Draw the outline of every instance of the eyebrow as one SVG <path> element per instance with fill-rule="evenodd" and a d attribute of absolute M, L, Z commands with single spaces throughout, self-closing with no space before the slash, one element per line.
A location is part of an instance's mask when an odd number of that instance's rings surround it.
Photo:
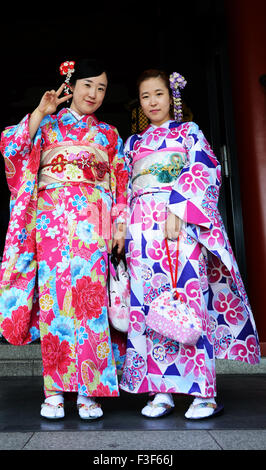
<path fill-rule="evenodd" d="M 143 91 L 141 94 L 141 96 L 147 93 L 149 93 L 149 91 Z M 164 90 L 159 88 L 153 91 L 156 91 L 154 92 L 162 91 Z"/>

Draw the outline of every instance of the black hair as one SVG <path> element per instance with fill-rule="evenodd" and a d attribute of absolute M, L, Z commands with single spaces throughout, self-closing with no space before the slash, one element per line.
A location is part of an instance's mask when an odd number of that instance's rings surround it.
<path fill-rule="evenodd" d="M 94 59 L 82 59 L 80 60 L 75 61 L 75 65 L 74 67 L 75 71 L 72 75 L 70 81 L 73 84 L 75 84 L 76 80 L 82 79 L 90 77 L 96 77 L 100 75 L 105 72 L 108 78 L 108 73 L 106 68 L 104 64 L 101 62 Z"/>

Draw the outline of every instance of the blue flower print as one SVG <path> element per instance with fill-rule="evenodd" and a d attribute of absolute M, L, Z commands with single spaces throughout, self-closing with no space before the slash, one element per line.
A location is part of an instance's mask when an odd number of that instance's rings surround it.
<path fill-rule="evenodd" d="M 20 306 L 25 305 L 27 305 L 27 292 L 23 290 L 13 287 L 8 290 L 3 291 L 3 292 L 0 297 L 0 310 L 4 317 L 6 317 L 10 318 L 12 314 L 13 311 L 17 310 Z"/>
<path fill-rule="evenodd" d="M 95 317 L 87 321 L 87 323 L 90 329 L 94 331 L 94 332 L 98 334 L 105 331 L 105 330 L 108 326 L 107 308 L 105 307 L 103 307 L 102 311 L 103 311 L 99 318 L 95 318 Z"/>
<path fill-rule="evenodd" d="M 31 340 L 34 341 L 40 337 L 40 332 L 38 328 L 34 327 L 32 327 L 31 329 L 30 327 Z"/>
<path fill-rule="evenodd" d="M 32 270 L 33 268 L 32 266 L 30 269 L 30 264 L 33 258 L 34 254 L 35 253 L 24 253 L 20 255 L 15 266 L 18 272 L 22 272 L 26 273 Z"/>
<path fill-rule="evenodd" d="M 84 327 L 80 327 L 80 329 L 76 332 L 77 340 L 79 345 L 83 345 L 84 344 L 84 340 L 87 340 L 88 338 L 88 334 L 85 329 Z"/>
<path fill-rule="evenodd" d="M 91 269 L 93 265 L 93 261 L 92 259 L 88 260 L 84 260 L 84 259 L 78 256 L 74 256 L 70 261 L 72 285 L 76 287 L 76 281 L 81 278 L 85 276 L 89 276 L 91 273 Z"/>
<path fill-rule="evenodd" d="M 94 225 L 89 223 L 87 220 L 85 220 L 79 222 L 76 231 L 78 236 L 83 242 L 87 243 L 91 242 L 92 235 L 94 232 Z"/>
<path fill-rule="evenodd" d="M 34 187 L 34 183 L 30 181 L 27 181 L 26 188 L 25 187 L 25 192 L 32 194 L 33 192 Z"/>
<path fill-rule="evenodd" d="M 18 238 L 20 241 L 22 245 L 27 238 L 27 235 L 26 230 L 24 227 L 21 232 L 21 233 L 18 234 Z"/>
<path fill-rule="evenodd" d="M 67 126 L 68 125 L 72 125 L 73 123 L 73 115 L 70 113 L 68 112 L 62 115 L 62 121 L 63 125 Z"/>
<path fill-rule="evenodd" d="M 124 364 L 125 358 L 127 356 L 123 355 L 121 357 L 118 345 L 115 343 L 113 343 L 112 346 L 117 370 L 122 370 Z"/>
<path fill-rule="evenodd" d="M 17 149 L 18 149 L 18 145 L 15 143 L 11 141 L 6 148 L 5 151 L 6 156 L 8 157 L 16 155 Z"/>
<path fill-rule="evenodd" d="M 37 224 L 36 226 L 38 230 L 42 229 L 45 230 L 47 229 L 49 222 L 50 224 L 50 220 L 49 217 L 48 219 L 44 213 L 39 219 L 38 217 L 36 222 Z"/>
<path fill-rule="evenodd" d="M 73 345 L 75 340 L 74 329 L 74 320 L 68 317 L 60 316 L 54 319 L 51 323 L 50 327 L 50 331 L 53 335 L 57 335 L 61 341 L 65 340 Z"/>
<path fill-rule="evenodd" d="M 61 253 L 63 254 L 61 255 L 69 258 L 70 250 L 70 246 L 68 245 L 66 245 L 62 251 Z"/>
<path fill-rule="evenodd" d="M 106 272 L 106 264 L 105 260 L 102 259 L 100 262 L 101 268 L 101 272 L 104 273 Z"/>
<path fill-rule="evenodd" d="M 101 378 L 103 385 L 108 386 L 111 392 L 114 390 L 116 390 L 117 384 L 117 379 L 116 370 L 115 366 L 111 365 L 104 369 L 102 374 Z"/>
<path fill-rule="evenodd" d="M 86 128 L 87 126 L 87 122 L 82 120 L 80 120 L 76 125 L 76 127 L 80 128 L 83 129 L 81 128 Z"/>
<path fill-rule="evenodd" d="M 82 385 L 82 387 L 79 382 L 78 387 L 78 393 L 81 395 L 87 396 L 87 389 L 86 385 Z"/>
<path fill-rule="evenodd" d="M 107 138 L 103 133 L 99 132 L 95 137 L 94 140 L 96 141 L 94 142 L 103 146 L 105 146 L 109 145 L 109 142 Z"/>
<path fill-rule="evenodd" d="M 80 211 L 82 208 L 87 207 L 87 201 L 85 196 L 81 196 L 81 198 L 79 195 L 75 195 L 74 197 L 74 201 L 72 201 L 72 205 L 78 207 L 76 208 Z"/>
<path fill-rule="evenodd" d="M 46 261 L 42 261 L 39 263 L 38 272 L 38 278 L 39 286 L 43 286 L 48 280 L 51 274 L 50 269 Z"/>

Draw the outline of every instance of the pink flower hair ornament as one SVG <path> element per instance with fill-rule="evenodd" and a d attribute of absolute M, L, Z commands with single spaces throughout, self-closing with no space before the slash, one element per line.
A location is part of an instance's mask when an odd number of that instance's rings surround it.
<path fill-rule="evenodd" d="M 176 72 L 173 72 L 169 77 L 170 87 L 172 91 L 174 104 L 174 115 L 175 119 L 177 122 L 181 122 L 183 118 L 181 97 L 180 90 L 181 89 L 182 89 L 186 86 L 187 82 L 184 77 L 180 74 Z"/>
<path fill-rule="evenodd" d="M 75 72 L 75 67 L 74 69 L 75 63 L 75 61 L 66 61 L 61 64 L 59 69 L 61 75 L 66 75 L 65 82 L 64 94 L 67 95 L 71 93 L 69 82 L 73 73 Z"/>

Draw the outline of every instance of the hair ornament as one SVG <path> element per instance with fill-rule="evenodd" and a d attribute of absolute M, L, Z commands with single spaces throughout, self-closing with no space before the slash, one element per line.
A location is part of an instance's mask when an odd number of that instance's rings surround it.
<path fill-rule="evenodd" d="M 174 72 L 169 76 L 170 87 L 172 91 L 173 95 L 174 107 L 174 112 L 175 120 L 178 122 L 182 121 L 183 118 L 182 105 L 180 90 L 181 89 L 182 89 L 186 86 L 187 82 L 184 77 L 180 74 L 176 72 Z"/>
<path fill-rule="evenodd" d="M 69 82 L 73 73 L 75 72 L 75 67 L 74 69 L 75 63 L 75 61 L 66 61 L 61 64 L 59 69 L 61 75 L 66 75 L 64 92 L 65 94 L 66 95 L 70 93 L 70 87 Z"/>

